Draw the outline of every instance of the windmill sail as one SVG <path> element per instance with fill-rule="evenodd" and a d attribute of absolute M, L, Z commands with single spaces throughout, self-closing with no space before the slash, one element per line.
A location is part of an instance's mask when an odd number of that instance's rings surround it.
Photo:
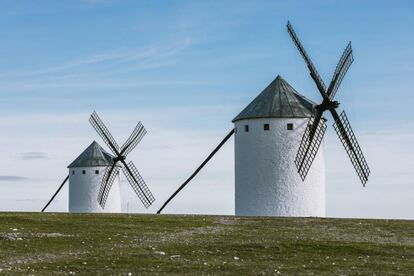
<path fill-rule="evenodd" d="M 325 94 L 326 88 L 326 87 L 322 79 L 316 69 L 314 65 L 309 56 L 302 45 L 293 28 L 289 21 L 287 25 L 288 32 L 297 48 L 304 59 L 310 71 L 310 73 L 316 84 L 321 93 Z"/>
<path fill-rule="evenodd" d="M 300 144 L 299 149 L 296 156 L 295 163 L 299 174 L 304 181 L 308 172 L 315 158 L 321 144 L 327 127 L 325 122 L 319 113 L 315 118 L 311 118 L 305 131 Z"/>
<path fill-rule="evenodd" d="M 338 117 L 335 121 L 334 126 L 336 132 L 348 155 L 364 187 L 369 178 L 370 170 L 360 147 L 346 115 L 344 110 Z"/>
<path fill-rule="evenodd" d="M 139 122 L 130 136 L 124 144 L 121 149 L 121 154 L 125 155 L 125 156 L 129 154 L 138 144 L 140 142 L 147 132 L 143 125 Z"/>
<path fill-rule="evenodd" d="M 132 162 L 126 163 L 125 161 L 126 157 L 138 144 L 146 133 L 144 126 L 139 122 L 130 136 L 123 145 L 121 150 L 113 137 L 95 111 L 94 111 L 90 118 L 90 123 L 115 155 L 112 167 L 106 169 L 101 185 L 98 197 L 98 201 L 102 207 L 104 207 L 110 190 L 115 179 L 119 172 L 119 168 L 116 163 L 121 162 L 124 166 L 123 171 L 138 197 L 147 209 L 155 200 L 155 199 L 136 168 Z"/>
<path fill-rule="evenodd" d="M 115 163 L 112 167 L 107 167 L 103 176 L 98 196 L 98 201 L 102 208 L 105 208 L 106 202 L 111 188 L 113 184 L 116 177 L 118 176 L 119 172 L 119 168 L 118 166 L 117 168 Z"/>
<path fill-rule="evenodd" d="M 351 41 L 346 47 L 337 65 L 329 86 L 327 91 L 321 78 L 316 69 L 298 38 L 289 21 L 287 25 L 287 30 L 306 63 L 312 77 L 316 84 L 318 89 L 324 99 L 321 104 L 316 106 L 317 115 L 305 132 L 298 151 L 295 162 L 299 174 L 304 181 L 322 141 L 326 126 L 321 118 L 323 113 L 328 109 L 333 117 L 335 122 L 334 127 L 341 141 L 344 146 L 359 177 L 365 187 L 370 171 L 365 159 L 344 111 L 339 116 L 335 110 L 339 105 L 338 101 L 332 101 L 343 79 L 354 60 L 353 57 Z"/>
<path fill-rule="evenodd" d="M 342 55 L 339 62 L 338 63 L 332 78 L 328 92 L 327 92 L 330 99 L 334 98 L 339 87 L 342 82 L 343 79 L 354 60 L 353 58 L 351 42 L 349 42 Z"/>
<path fill-rule="evenodd" d="M 141 200 L 144 205 L 144 206 L 148 208 L 155 200 L 151 192 L 135 166 L 131 160 L 128 164 L 124 164 L 123 171 L 127 179 L 140 200 Z"/>
<path fill-rule="evenodd" d="M 113 153 L 113 154 L 118 155 L 119 153 L 119 147 L 117 143 L 108 129 L 99 117 L 97 113 L 94 111 L 91 116 L 89 120 L 91 124 L 95 129 L 102 139 L 107 145 Z"/>

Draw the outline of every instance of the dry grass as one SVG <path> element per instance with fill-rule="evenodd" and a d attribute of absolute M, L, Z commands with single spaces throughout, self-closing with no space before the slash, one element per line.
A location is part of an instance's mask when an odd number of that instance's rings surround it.
<path fill-rule="evenodd" d="M 69 274 L 118 274 L 122 275 L 153 274 L 210 274 L 331 275 L 384 275 L 410 275 L 414 269 L 414 221 L 298 218 L 241 218 L 221 216 L 110 215 L 88 215 L 21 213 L 1 213 L 0 218 L 0 274 L 44 275 Z"/>

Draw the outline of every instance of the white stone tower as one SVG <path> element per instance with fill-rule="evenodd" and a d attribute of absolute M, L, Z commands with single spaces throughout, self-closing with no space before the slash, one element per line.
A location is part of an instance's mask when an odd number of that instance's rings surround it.
<path fill-rule="evenodd" d="M 68 166 L 69 172 L 69 212 L 94 213 L 98 212 L 113 213 L 121 212 L 120 186 L 119 174 L 116 178 L 109 193 L 105 209 L 102 209 L 98 202 L 98 195 L 102 179 L 107 168 L 113 164 L 113 156 L 105 151 L 95 140 L 85 151 Z"/>
<path fill-rule="evenodd" d="M 300 178 L 294 162 L 301 140 L 309 119 L 314 115 L 314 103 L 302 96 L 283 79 L 279 76 L 233 120 L 235 127 L 235 212 L 236 216 L 296 216 L 305 217 L 312 216 L 325 217 L 325 169 L 323 151 L 323 144 L 319 150 L 305 181 Z"/>

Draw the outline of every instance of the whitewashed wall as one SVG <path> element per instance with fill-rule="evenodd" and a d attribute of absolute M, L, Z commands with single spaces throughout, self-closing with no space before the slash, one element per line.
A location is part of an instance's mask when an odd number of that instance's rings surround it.
<path fill-rule="evenodd" d="M 303 217 L 312 216 L 325 217 L 325 168 L 322 144 L 305 181 L 301 180 L 294 163 L 296 155 L 302 136 L 307 124 L 308 119 L 291 119 L 271 118 L 269 119 L 255 119 L 243 120 L 235 122 L 236 131 L 235 138 L 235 215 L 240 216 L 298 216 Z M 294 123 L 294 130 L 287 130 L 287 123 Z M 270 124 L 270 131 L 264 131 L 264 123 Z M 249 132 L 245 132 L 244 125 L 249 125 Z"/>
<path fill-rule="evenodd" d="M 102 209 L 97 200 L 102 178 L 103 178 L 106 167 L 78 167 L 69 169 L 69 212 L 96 213 L 98 212 L 115 213 L 121 212 L 120 183 L 119 175 L 116 177 L 109 194 L 106 204 L 105 209 Z M 99 170 L 99 174 L 95 174 L 95 170 Z M 82 174 L 83 170 L 85 170 L 86 174 Z M 72 174 L 74 170 L 76 174 Z"/>

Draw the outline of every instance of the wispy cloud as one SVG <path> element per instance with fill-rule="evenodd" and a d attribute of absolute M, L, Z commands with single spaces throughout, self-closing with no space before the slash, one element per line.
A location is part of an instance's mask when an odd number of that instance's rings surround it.
<path fill-rule="evenodd" d="M 21 159 L 24 160 L 40 160 L 49 159 L 49 158 L 46 153 L 40 152 L 26 152 L 21 154 Z"/>
<path fill-rule="evenodd" d="M 0 182 L 4 182 L 11 181 L 15 182 L 16 181 L 24 181 L 28 179 L 26 177 L 16 176 L 0 175 Z"/>
<path fill-rule="evenodd" d="M 184 39 L 171 43 L 148 46 L 138 49 L 122 49 L 103 52 L 88 56 L 78 58 L 72 61 L 60 64 L 47 66 L 39 69 L 31 70 L 7 72 L 3 73 L 1 78 L 6 79 L 15 78 L 19 79 L 23 78 L 42 77 L 47 77 L 47 79 L 58 77 L 61 78 L 66 76 L 70 78 L 77 77 L 84 70 L 89 70 L 88 74 L 94 73 L 100 75 L 108 75 L 121 73 L 136 70 L 155 68 L 170 65 L 176 61 L 176 56 L 182 51 L 191 45 L 192 41 L 190 37 L 185 37 Z M 103 70 L 101 68 L 107 68 L 103 65 L 110 65 L 109 69 Z"/>

